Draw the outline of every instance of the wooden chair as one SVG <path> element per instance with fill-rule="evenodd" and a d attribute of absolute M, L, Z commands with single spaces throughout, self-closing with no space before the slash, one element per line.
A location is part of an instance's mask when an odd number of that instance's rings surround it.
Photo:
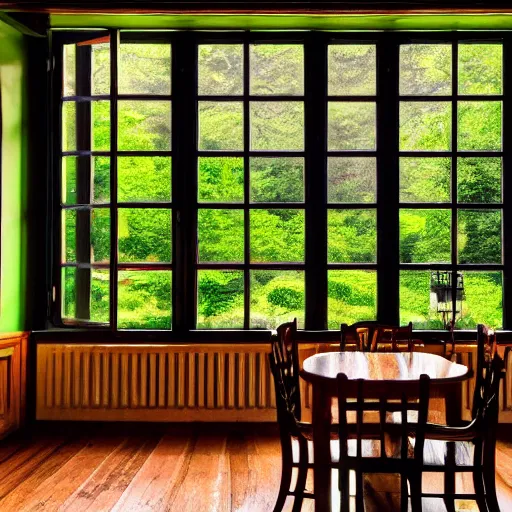
<path fill-rule="evenodd" d="M 406 326 L 396 326 L 381 324 L 375 321 L 364 321 L 351 324 L 353 325 L 341 324 L 340 328 L 341 336 L 340 350 L 345 351 L 348 345 L 355 345 L 355 350 L 362 351 L 369 351 L 373 352 L 386 350 L 393 351 L 400 351 L 400 346 L 405 344 L 408 352 L 412 351 L 414 347 L 412 335 L 412 321 Z"/>
<path fill-rule="evenodd" d="M 341 494 L 341 510 L 349 510 L 349 475 L 351 470 L 355 472 L 356 480 L 356 512 L 364 512 L 363 473 L 388 473 L 401 475 L 401 511 L 408 511 L 408 480 L 411 488 L 411 501 L 413 511 L 421 510 L 421 471 L 423 464 L 423 447 L 428 410 L 430 378 L 423 374 L 419 381 L 408 382 L 406 387 L 401 382 L 392 383 L 374 382 L 361 380 L 350 381 L 344 373 L 337 376 L 338 390 L 339 426 L 339 487 Z M 379 417 L 377 441 L 375 434 L 375 423 L 365 424 L 365 416 L 370 410 Z M 415 443 L 414 449 L 410 451 L 408 442 L 410 435 L 414 435 Z M 393 423 L 388 420 L 397 414 L 401 423 Z M 355 424 L 350 423 L 348 417 L 355 412 L 356 416 Z M 351 397 L 358 397 L 354 402 Z M 368 451 L 368 446 L 374 447 Z"/>
<path fill-rule="evenodd" d="M 476 383 L 473 399 L 472 420 L 461 426 L 450 426 L 431 424 L 427 425 L 425 448 L 425 459 L 424 472 L 443 472 L 445 476 L 445 486 L 444 493 L 434 493 L 424 494 L 425 497 L 443 497 L 448 511 L 455 511 L 455 499 L 475 499 L 481 512 L 500 512 L 496 494 L 495 471 L 496 430 L 498 422 L 500 381 L 503 374 L 504 362 L 496 352 L 496 340 L 495 333 L 481 323 L 477 329 L 477 358 Z M 474 493 L 455 494 L 455 473 L 472 473 Z"/>
<path fill-rule="evenodd" d="M 279 493 L 274 508 L 274 512 L 282 511 L 287 496 L 294 496 L 293 511 L 300 511 L 304 497 L 313 497 L 313 495 L 305 492 L 307 474 L 309 466 L 308 439 L 312 439 L 312 430 L 310 424 L 301 423 L 301 409 L 299 375 L 298 348 L 296 337 L 297 323 L 295 318 L 294 321 L 280 325 L 272 336 L 271 341 L 271 352 L 268 356 L 270 368 L 274 380 L 277 414 L 280 436 L 282 459 L 282 469 Z M 298 474 L 294 490 L 290 490 L 293 468 L 298 468 Z M 294 461 L 293 446 L 295 440 L 298 444 L 298 461 Z"/>

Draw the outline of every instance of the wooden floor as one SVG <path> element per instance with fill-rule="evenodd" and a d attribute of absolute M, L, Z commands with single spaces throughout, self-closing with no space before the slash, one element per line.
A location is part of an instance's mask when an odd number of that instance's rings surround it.
<path fill-rule="evenodd" d="M 201 512 L 246 511 L 263 512 L 272 510 L 280 479 L 280 448 L 276 428 L 272 425 L 157 425 L 110 424 L 106 425 L 47 424 L 38 427 L 37 431 L 9 438 L 0 443 L 0 512 L 37 510 L 56 511 L 157 511 Z M 503 512 L 512 511 L 512 443 L 501 439 L 498 450 L 498 474 L 499 496 Z M 385 501 L 368 495 L 367 511 L 383 511 Z M 476 510 L 471 501 L 458 504 L 459 510 Z M 441 512 L 444 508 L 440 501 L 424 508 Z M 313 510 L 312 502 L 306 500 L 302 510 Z"/>

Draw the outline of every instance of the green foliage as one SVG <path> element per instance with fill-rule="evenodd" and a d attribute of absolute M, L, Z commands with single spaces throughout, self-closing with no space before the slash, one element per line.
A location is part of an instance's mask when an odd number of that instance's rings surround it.
<path fill-rule="evenodd" d="M 267 299 L 270 304 L 292 310 L 299 309 L 304 307 L 304 294 L 289 288 L 279 287 L 275 288 L 268 294 Z"/>

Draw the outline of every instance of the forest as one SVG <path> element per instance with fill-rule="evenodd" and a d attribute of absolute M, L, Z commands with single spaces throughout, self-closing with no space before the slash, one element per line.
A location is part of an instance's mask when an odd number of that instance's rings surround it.
<path fill-rule="evenodd" d="M 242 44 L 202 44 L 198 46 L 198 150 L 202 151 L 197 167 L 198 187 L 197 264 L 245 262 L 244 222 L 249 222 L 249 263 L 305 263 L 305 205 L 304 156 L 286 156 L 285 151 L 304 151 L 304 46 L 297 44 L 250 44 L 248 70 L 244 70 Z M 498 44 L 458 44 L 458 76 L 452 76 L 452 46 L 448 44 L 409 44 L 400 46 L 399 150 L 408 154 L 399 158 L 400 200 L 400 264 L 451 264 L 452 253 L 452 196 L 457 198 L 457 263 L 502 264 L 502 161 L 493 152 L 502 150 L 502 103 L 494 98 L 502 94 L 502 46 Z M 333 44 L 328 47 L 328 96 L 338 97 L 328 101 L 327 145 L 328 263 L 377 263 L 377 173 L 376 144 L 376 46 L 369 44 Z M 160 156 L 119 156 L 118 160 L 118 263 L 172 263 L 171 179 L 173 158 Z M 171 95 L 171 46 L 167 44 L 120 44 L 118 144 L 119 151 L 171 151 L 171 102 L 167 99 L 122 100 L 122 94 Z M 80 263 L 80 228 L 86 215 L 90 224 L 90 263 L 110 262 L 110 156 L 91 156 L 91 181 L 86 208 L 82 208 L 84 193 L 78 189 L 79 156 L 63 156 L 62 161 L 62 263 Z M 118 328 L 171 329 L 171 270 L 123 270 L 118 273 Z M 295 317 L 304 325 L 305 287 L 303 270 L 250 270 L 250 327 L 269 328 Z M 197 328 L 242 328 L 244 323 L 244 276 L 241 270 L 198 269 L 197 274 Z M 340 270 L 328 269 L 328 328 L 337 329 L 340 323 L 376 319 L 377 274 L 375 270 Z M 482 321 L 498 329 L 502 323 L 502 272 L 463 271 L 464 293 L 456 327 L 471 328 Z M 416 329 L 445 327 L 431 292 L 431 271 L 407 269 L 400 272 L 400 322 L 412 321 Z M 110 151 L 110 105 L 108 99 L 91 101 L 92 131 L 90 148 L 79 147 L 81 138 L 77 136 L 77 103 L 63 101 L 62 151 Z M 90 313 L 88 321 L 109 323 L 109 270 L 94 268 L 91 273 Z M 283 156 L 250 156 L 248 184 L 244 182 L 244 158 L 222 153 L 244 150 L 244 73 L 249 73 L 249 93 L 263 98 L 249 103 L 249 150 L 283 151 Z M 109 94 L 109 44 L 92 45 L 92 95 Z M 76 319 L 78 267 L 68 266 L 62 269 L 63 319 Z M 76 45 L 65 45 L 63 96 L 76 96 Z M 445 98 L 455 91 L 472 99 L 455 103 Z M 456 105 L 457 134 L 452 133 L 452 105 Z M 338 96 L 365 96 L 365 101 L 344 101 Z M 445 154 L 455 146 L 461 152 L 454 160 Z M 368 151 L 369 156 L 350 156 L 351 150 Z M 162 207 L 145 207 L 144 202 L 162 202 Z M 242 208 L 248 198 L 250 209 L 247 219 Z M 219 95 L 234 97 L 227 100 L 208 99 Z M 275 95 L 286 96 L 286 100 L 272 100 Z M 329 151 L 347 151 L 331 157 Z"/>

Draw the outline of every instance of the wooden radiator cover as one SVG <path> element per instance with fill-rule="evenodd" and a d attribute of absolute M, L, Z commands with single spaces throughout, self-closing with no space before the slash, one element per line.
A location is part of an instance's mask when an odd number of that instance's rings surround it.
<path fill-rule="evenodd" d="M 274 388 L 267 362 L 268 344 L 183 344 L 153 345 L 145 344 L 115 345 L 42 343 L 37 346 L 37 384 L 36 419 L 43 420 L 122 421 L 165 421 L 174 422 L 203 421 L 222 422 L 226 421 L 263 422 L 276 420 Z M 512 422 L 512 375 L 508 372 L 502 384 L 500 422 Z M 476 360 L 476 346 L 468 344 L 458 346 L 451 358 L 472 368 Z M 464 417 L 469 418 L 474 384 L 472 379 L 462 383 L 462 411 Z M 319 351 L 338 350 L 338 344 L 329 345 L 308 343 L 300 345 L 300 361 Z M 311 388 L 302 380 L 303 419 L 307 421 L 311 416 Z M 508 369 L 512 369 L 512 351 L 500 349 Z M 430 346 L 422 350 L 435 351 Z"/>

